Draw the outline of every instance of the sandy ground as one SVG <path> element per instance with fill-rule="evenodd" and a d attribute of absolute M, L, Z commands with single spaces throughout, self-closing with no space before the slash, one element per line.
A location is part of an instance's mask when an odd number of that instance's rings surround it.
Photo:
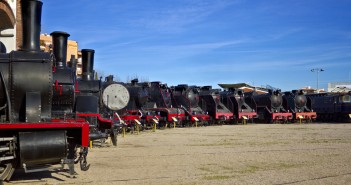
<path fill-rule="evenodd" d="M 250 125 L 233 125 L 191 128 L 181 128 L 142 132 L 138 135 L 127 134 L 124 138 L 118 137 L 118 147 L 92 148 L 89 154 L 90 171 L 85 172 L 79 171 L 77 166 L 78 177 L 70 178 L 66 172 L 49 173 L 25 174 L 21 172 L 16 172 L 12 182 L 7 184 L 169 184 L 173 185 L 218 184 L 351 184 L 351 124 L 290 124 L 286 125 L 276 124 L 254 124 Z"/>

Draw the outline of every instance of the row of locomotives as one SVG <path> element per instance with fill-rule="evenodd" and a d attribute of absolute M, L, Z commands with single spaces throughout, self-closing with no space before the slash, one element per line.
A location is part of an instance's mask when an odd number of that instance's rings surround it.
<path fill-rule="evenodd" d="M 154 111 L 144 110 L 149 98 L 149 94 L 148 89 L 150 87 L 150 83 L 145 82 L 139 83 L 139 79 L 134 79 L 129 83 L 125 84 L 127 90 L 130 96 L 130 100 L 128 102 L 126 107 L 120 111 L 120 119 L 124 121 L 124 126 L 132 132 L 150 128 L 154 125 L 158 123 L 159 115 Z"/>
<path fill-rule="evenodd" d="M 173 125 L 173 127 L 179 126 L 183 126 L 183 123 L 186 119 L 185 111 L 184 110 L 180 108 L 174 107 L 172 103 L 172 99 L 171 88 L 167 86 L 168 85 L 157 81 L 150 83 L 150 87 L 148 89 L 148 101 L 145 103 L 144 110 L 157 112 L 158 118 L 158 127 L 165 127 Z"/>
<path fill-rule="evenodd" d="M 285 109 L 282 105 L 283 101 L 282 94 L 280 90 L 273 90 L 269 89 L 268 93 L 263 94 L 259 94 L 256 92 L 245 93 L 248 95 L 248 99 L 250 98 L 251 100 L 247 100 L 247 103 L 251 101 L 250 105 L 256 105 L 255 109 L 257 110 L 257 121 L 269 123 L 279 123 L 277 122 L 285 123 L 292 120 L 292 113 Z"/>
<path fill-rule="evenodd" d="M 200 98 L 200 87 L 196 86 L 189 86 L 185 84 L 183 84 L 172 87 L 172 101 L 174 106 L 185 111 L 186 119 L 183 123 L 183 126 L 205 125 L 207 125 L 210 123 L 211 119 L 207 112 L 206 112 L 201 108 L 199 104 Z"/>
<path fill-rule="evenodd" d="M 284 92 L 283 99 L 283 107 L 287 110 L 292 113 L 293 117 L 293 121 L 298 121 L 302 122 L 303 121 L 307 122 L 311 122 L 316 120 L 317 116 L 316 112 L 313 111 L 311 107 L 311 103 L 310 99 L 306 97 L 306 96 L 302 90 L 292 90 L 294 91 Z"/>
<path fill-rule="evenodd" d="M 242 89 L 234 88 L 228 88 L 230 89 L 224 91 L 220 93 L 221 97 L 221 101 L 232 113 L 232 118 L 235 123 L 239 123 L 240 122 L 243 124 L 249 122 L 253 123 L 254 118 L 258 117 L 257 116 L 256 110 L 253 108 L 257 106 L 251 106 L 249 105 L 251 101 L 247 102 L 247 98 L 246 98 L 243 90 Z"/>
<path fill-rule="evenodd" d="M 328 93 L 308 94 L 307 96 L 311 101 L 311 106 L 313 110 L 317 113 L 317 121 L 328 122 L 351 122 L 351 92 L 347 92 L 349 93 Z"/>
<path fill-rule="evenodd" d="M 200 102 L 199 100 L 200 107 L 202 107 L 208 114 L 212 119 L 212 123 L 216 124 L 220 124 L 229 123 L 233 121 L 233 114 L 221 101 L 221 89 L 212 89 L 212 86 L 203 86 L 202 88 L 201 86 L 199 97 L 200 95 Z"/>
<path fill-rule="evenodd" d="M 16 168 L 22 168 L 27 173 L 33 172 L 61 170 L 67 164 L 71 175 L 75 175 L 74 164 L 79 163 L 82 170 L 88 170 L 89 166 L 86 160 L 88 150 L 89 136 L 89 124 L 83 119 L 65 117 L 67 113 L 71 113 L 73 109 L 74 95 L 74 86 L 70 80 L 66 86 L 59 87 L 65 81 L 58 76 L 59 71 L 70 70 L 57 64 L 62 60 L 66 60 L 55 53 L 57 57 L 49 53 L 40 51 L 40 29 L 42 2 L 34 0 L 21 1 L 23 33 L 23 39 L 21 49 L 0 55 L 0 148 L 0 181 L 9 180 Z M 71 99 L 61 101 L 59 96 L 69 96 L 68 94 L 72 95 Z M 68 78 L 75 78 L 71 76 Z"/>
<path fill-rule="evenodd" d="M 76 93 L 75 112 L 79 118 L 83 118 L 89 122 L 90 126 L 90 141 L 98 141 L 102 144 L 110 137 L 113 145 L 117 147 L 117 136 L 119 127 L 121 127 L 119 119 L 114 119 L 115 115 L 112 111 L 116 111 L 125 106 L 129 99 L 129 95 L 128 95 L 125 87 L 120 85 L 112 83 L 103 85 L 100 79 L 95 76 L 94 67 L 94 55 L 95 51 L 91 49 L 82 49 L 82 77 L 76 81 Z M 121 102 L 121 99 L 126 100 Z"/>

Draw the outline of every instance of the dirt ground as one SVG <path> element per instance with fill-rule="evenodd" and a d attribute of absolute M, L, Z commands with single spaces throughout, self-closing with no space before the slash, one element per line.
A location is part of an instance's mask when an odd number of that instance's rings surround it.
<path fill-rule="evenodd" d="M 181 128 L 142 132 L 138 135 L 127 134 L 123 139 L 120 135 L 118 141 L 118 147 L 92 148 L 89 152 L 89 162 L 91 166 L 89 171 L 83 172 L 77 168 L 78 175 L 74 178 L 70 178 L 66 172 L 50 173 L 24 174 L 23 172 L 16 172 L 10 184 L 123 184 L 169 184 L 173 185 L 220 184 L 351 184 L 351 124 L 268 124 L 253 124 L 249 125 L 232 125 L 190 128 Z"/>

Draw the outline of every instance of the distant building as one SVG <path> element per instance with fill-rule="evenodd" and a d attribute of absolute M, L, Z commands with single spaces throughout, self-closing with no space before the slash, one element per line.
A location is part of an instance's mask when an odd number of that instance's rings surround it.
<path fill-rule="evenodd" d="M 316 92 L 323 93 L 326 91 L 323 89 L 318 89 L 318 92 L 317 89 L 311 88 L 311 86 L 307 86 L 305 87 L 304 87 L 298 90 L 301 90 L 306 93 L 309 94 L 318 93 Z"/>
<path fill-rule="evenodd" d="M 265 88 L 252 86 L 245 83 L 239 83 L 235 84 L 217 84 L 224 89 L 235 88 L 241 89 L 245 92 L 251 92 L 255 91 L 259 94 L 263 94 L 268 93 L 268 89 Z"/>
<path fill-rule="evenodd" d="M 350 91 L 351 91 L 351 82 L 330 82 L 332 83 L 328 83 L 328 92 L 346 92 L 346 93 Z"/>
<path fill-rule="evenodd" d="M 16 13 L 16 9 L 17 9 L 16 5 L 17 1 L 11 0 L 0 0 L 0 49 L 0 53 L 7 53 L 17 49 L 16 38 L 17 33 L 16 32 L 16 19 L 17 21 Z"/>

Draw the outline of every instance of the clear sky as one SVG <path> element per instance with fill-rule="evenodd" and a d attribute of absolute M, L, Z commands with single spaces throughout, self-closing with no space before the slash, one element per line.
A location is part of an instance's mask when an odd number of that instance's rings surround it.
<path fill-rule="evenodd" d="M 95 49 L 95 69 L 104 75 L 113 74 L 123 81 L 132 76 L 138 76 L 151 81 L 161 81 L 171 85 L 183 84 L 198 85 L 212 85 L 216 88 L 218 83 L 238 83 L 243 82 L 258 86 L 268 84 L 286 91 L 307 86 L 317 87 L 317 73 L 310 72 L 312 68 L 321 68 L 325 70 L 319 74 L 319 87 L 327 88 L 327 82 L 349 81 L 351 77 L 351 0 L 161 0 L 113 0 L 91 1 L 82 0 L 66 1 L 60 0 L 50 1 L 43 1 L 42 32 L 47 33 L 54 31 L 65 31 L 71 34 L 70 39 L 78 41 L 80 49 Z"/>

